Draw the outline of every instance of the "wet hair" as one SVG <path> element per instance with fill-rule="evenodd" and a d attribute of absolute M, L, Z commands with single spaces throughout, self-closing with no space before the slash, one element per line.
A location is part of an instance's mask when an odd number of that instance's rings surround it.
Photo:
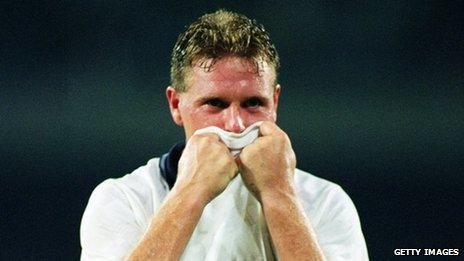
<path fill-rule="evenodd" d="M 198 65 L 208 71 L 209 71 L 216 61 L 226 56 L 235 56 L 253 61 L 256 64 L 257 72 L 260 72 L 260 66 L 264 61 L 274 70 L 274 87 L 277 82 L 277 73 L 279 66 L 279 58 L 276 49 L 263 26 L 254 20 L 250 19 L 244 15 L 224 10 L 219 10 L 213 13 L 205 14 L 188 26 L 187 30 L 179 35 L 174 47 L 171 58 L 171 85 L 176 91 L 183 92 L 187 91 L 187 78 L 189 70 L 194 66 Z"/>

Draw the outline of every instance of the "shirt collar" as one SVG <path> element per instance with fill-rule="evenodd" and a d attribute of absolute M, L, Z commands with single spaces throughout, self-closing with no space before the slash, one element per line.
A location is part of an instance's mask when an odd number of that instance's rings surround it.
<path fill-rule="evenodd" d="M 162 155 L 159 162 L 159 166 L 161 174 L 167 183 L 171 190 L 175 183 L 177 176 L 178 166 L 178 162 L 182 154 L 183 150 L 185 146 L 185 141 L 176 143 L 174 146 L 173 145 L 170 149 L 166 154 Z"/>

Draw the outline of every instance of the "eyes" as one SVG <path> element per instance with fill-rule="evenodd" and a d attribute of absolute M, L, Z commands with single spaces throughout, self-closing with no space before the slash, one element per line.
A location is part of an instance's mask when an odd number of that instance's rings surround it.
<path fill-rule="evenodd" d="M 263 103 L 258 97 L 255 97 L 251 98 L 245 101 L 244 106 L 245 104 L 245 107 L 251 108 L 255 108 L 259 107 L 263 105 Z"/>
<path fill-rule="evenodd" d="M 241 106 L 245 108 L 257 108 L 263 106 L 264 106 L 264 102 L 261 98 L 257 97 L 252 97 L 242 102 Z M 219 98 L 213 98 L 206 100 L 204 104 L 216 108 L 224 109 L 228 107 L 229 103 Z"/>
<path fill-rule="evenodd" d="M 227 104 L 222 100 L 218 98 L 213 98 L 208 100 L 204 103 L 206 104 L 213 107 L 222 108 L 227 108 L 228 106 L 228 104 Z"/>

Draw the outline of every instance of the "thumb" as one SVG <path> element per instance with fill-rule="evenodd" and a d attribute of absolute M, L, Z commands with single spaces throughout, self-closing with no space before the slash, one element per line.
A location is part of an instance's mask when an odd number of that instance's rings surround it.
<path fill-rule="evenodd" d="M 266 121 L 262 123 L 260 127 L 260 134 L 263 136 L 268 136 L 278 132 L 282 130 L 274 123 L 270 121 Z"/>

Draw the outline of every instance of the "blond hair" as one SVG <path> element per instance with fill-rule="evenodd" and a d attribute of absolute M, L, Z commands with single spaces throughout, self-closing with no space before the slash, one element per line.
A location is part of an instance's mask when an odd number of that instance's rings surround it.
<path fill-rule="evenodd" d="M 204 59 L 212 59 L 213 62 L 203 68 L 210 69 L 216 60 L 228 55 L 238 56 L 256 62 L 259 71 L 259 62 L 264 61 L 274 69 L 274 86 L 277 81 L 277 73 L 279 66 L 279 58 L 276 49 L 270 40 L 269 36 L 262 25 L 241 14 L 223 10 L 219 10 L 213 13 L 203 15 L 189 26 L 186 31 L 179 35 L 173 50 L 171 58 L 171 84 L 177 91 L 182 92 L 187 91 L 186 77 L 189 69 L 193 66 L 195 62 Z"/>

